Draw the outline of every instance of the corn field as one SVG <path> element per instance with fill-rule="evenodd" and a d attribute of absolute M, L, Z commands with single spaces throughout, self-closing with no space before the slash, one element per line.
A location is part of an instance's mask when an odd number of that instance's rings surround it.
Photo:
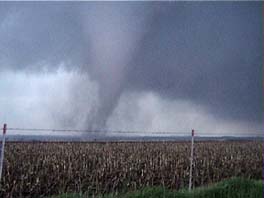
<path fill-rule="evenodd" d="M 112 192 L 116 193 L 124 191 L 133 190 L 148 186 L 164 186 L 171 189 L 175 189 L 184 188 L 188 186 L 190 160 L 190 142 L 137 142 L 87 143 L 57 143 L 53 142 L 45 143 L 14 143 L 8 142 L 6 146 L 3 173 L 3 177 L 1 182 L 0 197 L 42 197 L 59 194 L 67 192 L 85 192 L 92 195 L 108 193 Z M 262 163 L 263 159 L 261 142 L 243 142 L 233 141 L 219 142 L 195 142 L 193 178 L 194 182 L 194 186 L 206 185 L 227 178 L 234 176 L 242 176 L 250 178 L 261 179 L 262 175 Z"/>

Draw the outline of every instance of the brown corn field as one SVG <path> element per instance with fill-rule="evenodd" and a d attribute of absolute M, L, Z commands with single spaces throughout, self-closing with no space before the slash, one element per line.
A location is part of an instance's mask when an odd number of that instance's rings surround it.
<path fill-rule="evenodd" d="M 54 142 L 44 143 L 14 143 L 8 142 L 6 146 L 3 173 L 3 177 L 1 182 L 0 197 L 42 197 L 59 194 L 67 192 L 88 192 L 91 194 L 100 194 L 112 192 L 118 192 L 137 189 L 148 186 L 165 186 L 171 189 L 178 189 L 188 186 L 189 170 L 190 142 L 132 142 L 92 143 L 83 142 L 75 143 L 58 143 Z M 193 173 L 195 186 L 206 185 L 210 183 L 219 181 L 225 178 L 236 176 L 241 176 L 250 178 L 261 179 L 262 175 L 262 142 L 240 141 L 214 142 L 195 142 L 194 159 L 194 168 Z"/>

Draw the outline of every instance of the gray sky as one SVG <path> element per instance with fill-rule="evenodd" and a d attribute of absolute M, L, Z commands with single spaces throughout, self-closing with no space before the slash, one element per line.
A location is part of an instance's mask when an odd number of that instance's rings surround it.
<path fill-rule="evenodd" d="M 262 2 L 63 2 L 0 2 L 0 110 L 0 120 L 14 127 L 42 127 L 126 130 L 189 131 L 194 128 L 201 132 L 217 135 L 251 135 L 260 134 L 263 129 L 262 82 L 263 48 L 263 39 Z"/>

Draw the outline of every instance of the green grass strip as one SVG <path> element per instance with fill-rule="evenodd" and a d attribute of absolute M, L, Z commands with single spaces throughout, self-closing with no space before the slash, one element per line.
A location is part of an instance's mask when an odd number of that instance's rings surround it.
<path fill-rule="evenodd" d="M 178 191 L 172 191 L 162 187 L 147 187 L 137 191 L 132 192 L 128 192 L 124 194 L 115 195 L 113 194 L 103 195 L 99 195 L 95 198 L 263 198 L 263 185 L 262 181 L 258 181 L 254 180 L 239 178 L 233 178 L 205 187 L 200 187 L 193 190 L 189 192 L 186 188 Z M 76 194 L 65 194 L 58 196 L 55 198 L 84 198 L 95 197 L 91 195 L 90 196 L 86 195 Z"/>

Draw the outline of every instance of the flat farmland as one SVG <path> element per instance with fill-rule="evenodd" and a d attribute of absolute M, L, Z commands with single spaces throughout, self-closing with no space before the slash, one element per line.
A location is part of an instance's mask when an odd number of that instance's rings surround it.
<path fill-rule="evenodd" d="M 3 177 L 1 182 L 0 197 L 39 197 L 60 194 L 67 192 L 85 192 L 91 194 L 101 194 L 115 192 L 123 192 L 149 186 L 164 186 L 170 189 L 178 189 L 188 187 L 190 159 L 190 142 L 75 142 L 7 142 L 6 146 L 3 173 Z M 193 176 L 194 182 L 194 186 L 202 186 L 236 176 L 257 179 L 262 179 L 262 166 L 263 160 L 262 145 L 262 141 L 208 141 L 206 142 L 195 142 Z"/>

